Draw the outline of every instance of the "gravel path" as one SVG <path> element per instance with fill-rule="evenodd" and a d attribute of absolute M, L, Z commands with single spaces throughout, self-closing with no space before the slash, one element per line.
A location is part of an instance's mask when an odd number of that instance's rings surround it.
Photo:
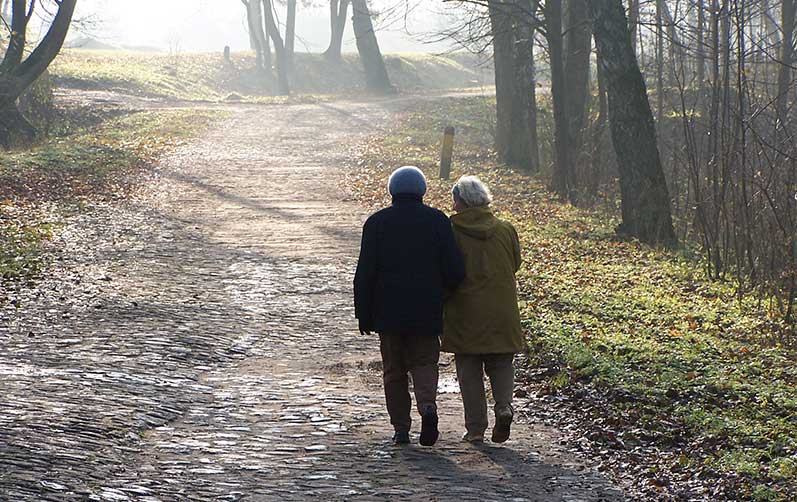
<path fill-rule="evenodd" d="M 57 243 L 59 260 L 50 275 L 36 289 L 24 292 L 22 306 L 0 306 L 0 500 L 141 500 L 618 500 L 623 493 L 582 461 L 567 455 L 558 431 L 519 419 L 511 441 L 500 447 L 463 445 L 461 409 L 450 358 L 443 358 L 440 405 L 442 437 L 436 448 L 393 447 L 382 394 L 377 340 L 357 335 L 351 300 L 351 284 L 364 212 L 338 189 L 346 148 L 364 137 L 365 126 L 386 125 L 405 101 L 279 106 L 230 106 L 230 115 L 202 137 L 163 160 L 149 194 L 131 203 L 97 208 L 72 218 Z"/>

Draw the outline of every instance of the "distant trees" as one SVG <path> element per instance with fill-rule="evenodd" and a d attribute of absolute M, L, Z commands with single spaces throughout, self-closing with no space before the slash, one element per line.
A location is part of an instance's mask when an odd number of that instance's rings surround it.
<path fill-rule="evenodd" d="M 277 83 L 277 93 L 280 95 L 286 95 L 290 93 L 289 75 L 289 68 L 292 66 L 290 60 L 293 56 L 292 52 L 293 42 L 288 42 L 282 38 L 280 31 L 275 19 L 273 4 L 271 0 L 263 0 L 263 8 L 266 30 L 267 34 L 273 43 L 276 59 Z M 286 29 L 286 35 L 294 36 L 294 31 Z M 295 10 L 295 1 L 293 5 Z"/>
<path fill-rule="evenodd" d="M 273 42 L 276 64 L 277 84 L 276 93 L 282 95 L 290 94 L 290 74 L 292 70 L 293 62 L 296 14 L 296 0 L 287 0 L 285 39 L 281 34 L 274 15 L 274 3 L 270 0 L 240 0 L 246 9 L 247 21 L 250 37 L 250 41 L 256 54 L 256 67 L 270 75 L 272 64 L 271 46 Z"/>
<path fill-rule="evenodd" d="M 258 69 L 270 72 L 272 64 L 270 38 L 266 34 L 264 27 L 264 20 L 261 0 L 241 0 L 246 9 L 247 15 L 247 21 L 250 38 L 250 43 L 256 55 L 256 65 Z"/>
<path fill-rule="evenodd" d="M 294 64 L 297 0 L 285 0 L 286 9 L 284 38 L 280 31 L 273 0 L 240 0 L 246 9 L 251 46 L 256 51 L 256 66 L 270 74 L 272 65 L 271 48 L 273 44 L 277 82 L 276 89 L 277 94 L 285 95 L 290 93 L 290 81 Z M 324 54 L 326 58 L 333 62 L 341 60 L 342 41 L 346 23 L 346 18 L 351 3 L 353 12 L 353 26 L 358 50 L 365 72 L 366 87 L 373 92 L 391 92 L 395 90 L 390 82 L 373 26 L 371 13 L 365 0 L 330 0 L 330 24 L 331 30 L 330 45 Z"/>
<path fill-rule="evenodd" d="M 390 81 L 372 23 L 371 14 L 367 4 L 367 0 L 352 0 L 353 16 L 353 28 L 359 53 L 364 69 L 367 89 L 373 92 L 382 93 L 390 93 L 396 91 Z"/>
<path fill-rule="evenodd" d="M 17 101 L 24 91 L 44 72 L 61 49 L 72 21 L 76 0 L 62 0 L 56 3 L 57 9 L 52 17 L 45 35 L 26 56 L 29 25 L 38 2 L 34 0 L 11 0 L 11 28 L 5 55 L 0 65 L 0 144 L 6 149 L 30 144 L 35 138 L 36 130 L 17 108 Z"/>
<path fill-rule="evenodd" d="M 330 43 L 328 49 L 324 52 L 324 56 L 328 59 L 334 61 L 341 61 L 342 42 L 345 29 L 348 9 L 351 0 L 330 0 L 330 26 L 331 30 Z"/>

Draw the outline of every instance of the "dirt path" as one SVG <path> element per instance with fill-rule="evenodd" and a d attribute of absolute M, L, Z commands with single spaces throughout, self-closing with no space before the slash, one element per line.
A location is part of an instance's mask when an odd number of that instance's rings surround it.
<path fill-rule="evenodd" d="M 504 447 L 461 444 L 461 410 L 449 358 L 444 360 L 440 402 L 442 437 L 436 448 L 393 447 L 381 389 L 377 340 L 357 335 L 352 313 L 351 283 L 364 213 L 338 187 L 347 146 L 362 138 L 363 125 L 384 126 L 403 101 L 351 103 L 262 107 L 230 107 L 230 116 L 203 137 L 163 161 L 153 195 L 122 207 L 99 208 L 73 220 L 58 244 L 63 251 L 52 277 L 31 294 L 24 308 L 4 307 L 0 313 L 0 500 L 478 500 L 620 500 L 623 494 L 584 463 L 565 454 L 557 431 L 521 419 Z"/>

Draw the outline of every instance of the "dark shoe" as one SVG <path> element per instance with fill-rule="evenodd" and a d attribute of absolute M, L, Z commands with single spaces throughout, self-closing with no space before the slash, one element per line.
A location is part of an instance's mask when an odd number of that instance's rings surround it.
<path fill-rule="evenodd" d="M 397 445 L 406 444 L 410 444 L 410 439 L 409 432 L 405 431 L 400 432 L 395 432 L 393 439 L 393 443 Z"/>
<path fill-rule="evenodd" d="M 438 422 L 438 417 L 436 411 L 432 408 L 428 408 L 422 415 L 422 424 L 419 442 L 422 446 L 431 446 L 435 444 L 439 437 Z"/>
<path fill-rule="evenodd" d="M 513 419 L 513 411 L 511 407 L 506 407 L 496 411 L 496 421 L 492 433 L 491 439 L 493 443 L 502 443 L 508 440 L 510 436 L 511 426 Z"/>

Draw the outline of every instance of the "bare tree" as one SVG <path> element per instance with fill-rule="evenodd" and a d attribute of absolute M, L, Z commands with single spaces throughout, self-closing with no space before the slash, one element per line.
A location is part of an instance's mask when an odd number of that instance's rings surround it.
<path fill-rule="evenodd" d="M 288 74 L 292 74 L 294 63 L 295 35 L 297 0 L 287 0 L 287 10 L 285 34 L 286 68 Z"/>
<path fill-rule="evenodd" d="M 587 163 L 585 156 L 583 134 L 586 127 L 589 112 L 590 80 L 590 61 L 592 37 L 589 17 L 585 0 L 566 0 L 565 51 L 565 72 L 566 114 L 568 121 L 568 150 L 572 154 L 574 177 L 577 183 L 581 177 L 576 174 L 585 168 Z"/>
<path fill-rule="evenodd" d="M 621 0 L 589 0 L 588 5 L 593 21 L 594 36 L 606 81 L 611 132 L 619 169 L 620 181 L 622 223 L 618 230 L 622 233 L 638 238 L 643 242 L 673 244 L 676 240 L 671 218 L 669 192 L 661 165 L 652 113 L 647 97 L 646 87 L 633 50 L 626 16 Z"/>
<path fill-rule="evenodd" d="M 6 148 L 29 145 L 35 138 L 36 130 L 17 109 L 17 100 L 22 94 L 47 68 L 59 52 L 69 30 L 77 0 L 61 0 L 46 34 L 26 58 L 25 53 L 29 23 L 33 15 L 37 0 L 12 0 L 12 10 L 11 31 L 6 54 L 0 66 L 0 143 Z"/>
<path fill-rule="evenodd" d="M 786 122 L 788 115 L 788 102 L 790 95 L 789 89 L 792 83 L 792 71 L 794 47 L 795 15 L 795 0 L 781 0 L 781 25 L 782 35 L 781 40 L 780 65 L 778 74 L 776 111 L 781 122 Z"/>
<path fill-rule="evenodd" d="M 280 34 L 279 28 L 276 22 L 274 15 L 273 5 L 271 0 L 263 0 L 263 8 L 266 30 L 273 43 L 276 57 L 277 77 L 277 93 L 281 95 L 286 95 L 290 94 L 290 87 L 288 74 L 289 70 L 288 56 L 285 44 Z"/>
<path fill-rule="evenodd" d="M 552 183 L 554 191 L 563 199 L 572 200 L 574 185 L 570 152 L 568 146 L 570 136 L 569 131 L 569 121 L 567 117 L 567 95 L 565 79 L 564 58 L 564 47 L 562 31 L 562 0 L 546 0 L 544 9 L 547 39 L 550 59 L 551 87 L 555 127 L 554 136 L 554 146 L 555 150 Z"/>
<path fill-rule="evenodd" d="M 271 71 L 271 50 L 269 40 L 264 30 L 264 24 L 261 0 L 241 0 L 246 9 L 247 15 L 247 20 L 250 37 L 250 42 L 256 54 L 256 65 L 259 70 Z"/>
<path fill-rule="evenodd" d="M 496 90 L 496 151 L 503 162 L 525 169 L 532 169 L 529 111 L 531 95 L 528 88 L 528 64 L 531 54 L 527 53 L 531 20 L 524 18 L 524 12 L 528 13 L 530 3 L 516 0 L 489 0 L 488 5 L 493 43 Z"/>
<path fill-rule="evenodd" d="M 373 27 L 371 16 L 366 0 L 353 0 L 352 4 L 353 14 L 353 25 L 358 51 L 364 68 L 367 88 L 372 92 L 383 93 L 393 93 L 395 89 L 390 81 Z"/>
<path fill-rule="evenodd" d="M 348 7 L 351 0 L 330 0 L 330 22 L 331 34 L 329 48 L 324 52 L 324 56 L 328 59 L 334 61 L 341 61 L 342 42 L 343 36 L 345 30 Z"/>

